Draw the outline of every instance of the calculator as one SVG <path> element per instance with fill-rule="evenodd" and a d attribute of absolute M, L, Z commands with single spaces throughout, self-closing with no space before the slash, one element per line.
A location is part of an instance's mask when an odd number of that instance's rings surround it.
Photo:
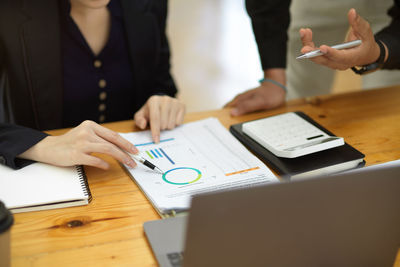
<path fill-rule="evenodd" d="M 294 158 L 339 146 L 344 145 L 344 139 L 341 137 L 333 136 L 325 132 L 302 117 L 295 112 L 290 112 L 245 123 L 242 126 L 242 131 L 247 135 L 278 157 L 289 158 Z"/>

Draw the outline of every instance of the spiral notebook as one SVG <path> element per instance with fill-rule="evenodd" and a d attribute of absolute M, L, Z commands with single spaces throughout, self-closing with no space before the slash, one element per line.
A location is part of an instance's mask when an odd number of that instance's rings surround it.
<path fill-rule="evenodd" d="M 84 171 L 82 166 L 66 167 L 58 167 L 41 163 L 35 163 L 18 170 L 14 170 L 0 164 L 0 199 L 10 211 L 14 213 L 43 210 L 67 207 L 85 205 L 89 203 L 92 199 L 91 194 Z"/>

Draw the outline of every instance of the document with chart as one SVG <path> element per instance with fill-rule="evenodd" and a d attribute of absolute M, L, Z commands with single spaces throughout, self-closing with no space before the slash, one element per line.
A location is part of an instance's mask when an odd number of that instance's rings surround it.
<path fill-rule="evenodd" d="M 175 212 L 183 211 L 189 208 L 192 195 L 213 191 L 252 186 L 278 181 L 275 175 L 259 159 L 254 156 L 226 130 L 215 117 L 182 125 L 173 130 L 162 132 L 160 143 L 156 144 L 152 142 L 151 135 L 149 131 L 120 134 L 134 144 L 140 150 L 140 155 L 154 164 L 162 170 L 164 174 L 153 171 L 139 163 L 135 169 L 125 166 L 133 178 L 155 207 L 162 216 Z"/>

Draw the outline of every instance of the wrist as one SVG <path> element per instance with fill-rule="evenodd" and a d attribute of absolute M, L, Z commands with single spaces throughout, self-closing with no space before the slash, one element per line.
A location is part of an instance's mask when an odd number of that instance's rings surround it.
<path fill-rule="evenodd" d="M 383 64 L 385 64 L 389 56 L 389 51 L 387 46 L 384 42 L 380 41 L 382 44 L 384 48 L 385 54 L 384 58 L 383 59 Z"/>
<path fill-rule="evenodd" d="M 24 152 L 17 156 L 20 158 L 26 159 L 30 159 L 29 160 L 44 162 L 46 158 L 46 148 L 51 142 L 54 137 L 52 136 L 47 136 L 39 142 L 34 145 Z"/>
<path fill-rule="evenodd" d="M 260 79 L 259 81 L 261 85 L 268 83 L 273 84 L 281 88 L 286 94 L 287 92 L 287 87 L 284 85 L 272 79 L 266 78 L 262 78 L 264 79 Z"/>
<path fill-rule="evenodd" d="M 372 64 L 379 61 L 379 60 L 381 56 L 381 50 L 379 45 L 379 41 L 377 40 L 376 40 L 373 45 L 373 50 L 372 50 L 370 59 L 368 60 L 366 64 L 360 64 L 360 66 L 363 65 Z"/>
<path fill-rule="evenodd" d="M 259 81 L 261 85 L 273 84 L 281 88 L 286 93 L 287 93 L 286 82 L 286 76 L 285 69 L 281 68 L 273 68 L 265 70 L 264 71 L 264 78 L 260 79 Z"/>
<path fill-rule="evenodd" d="M 270 68 L 272 69 L 268 69 L 264 70 L 264 78 L 273 80 L 285 86 L 286 86 L 286 73 L 284 68 Z"/>
<path fill-rule="evenodd" d="M 371 51 L 372 57 L 372 62 L 369 63 L 358 68 L 354 66 L 354 67 L 351 68 L 355 73 L 360 75 L 370 73 L 382 68 L 382 67 L 387 59 L 387 48 L 385 44 L 376 38 L 375 41 L 373 51 Z"/>

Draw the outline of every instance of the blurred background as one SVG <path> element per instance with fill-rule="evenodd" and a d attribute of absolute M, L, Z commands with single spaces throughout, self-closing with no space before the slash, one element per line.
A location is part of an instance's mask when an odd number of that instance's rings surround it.
<path fill-rule="evenodd" d="M 171 60 L 173 74 L 178 87 L 180 89 L 179 98 L 185 102 L 189 112 L 201 111 L 220 108 L 237 94 L 243 91 L 257 86 L 259 81 L 263 76 L 250 20 L 245 9 L 244 0 L 169 0 L 168 26 L 167 31 L 170 43 L 172 55 Z M 350 71 L 341 71 L 337 73 L 333 87 L 333 92 L 339 92 L 357 89 L 361 87 L 361 82 L 359 77 Z"/>

